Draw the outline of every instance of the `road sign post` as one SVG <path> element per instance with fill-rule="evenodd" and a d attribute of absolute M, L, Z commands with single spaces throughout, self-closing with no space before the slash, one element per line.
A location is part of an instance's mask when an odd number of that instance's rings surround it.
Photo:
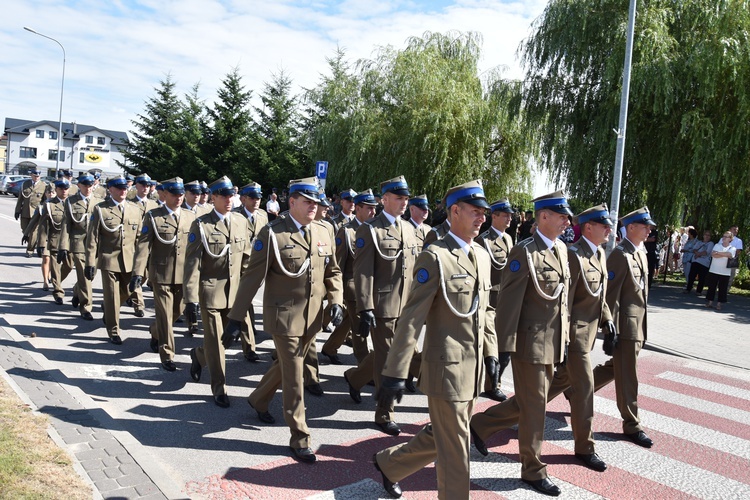
<path fill-rule="evenodd" d="M 328 169 L 328 161 L 316 161 L 316 176 L 319 180 L 322 188 L 325 189 L 326 182 Z"/>

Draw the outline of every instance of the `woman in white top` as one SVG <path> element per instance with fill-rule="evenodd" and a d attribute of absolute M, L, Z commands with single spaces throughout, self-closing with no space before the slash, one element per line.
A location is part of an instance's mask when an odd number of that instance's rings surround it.
<path fill-rule="evenodd" d="M 718 300 L 715 306 L 715 310 L 721 310 L 721 304 L 727 302 L 727 295 L 729 280 L 731 273 L 731 269 L 727 267 L 727 262 L 730 257 L 734 257 L 736 253 L 736 249 L 731 244 L 733 237 L 732 232 L 726 231 L 719 242 L 715 244 L 711 253 L 712 259 L 707 280 L 706 307 L 711 307 L 718 286 Z"/>

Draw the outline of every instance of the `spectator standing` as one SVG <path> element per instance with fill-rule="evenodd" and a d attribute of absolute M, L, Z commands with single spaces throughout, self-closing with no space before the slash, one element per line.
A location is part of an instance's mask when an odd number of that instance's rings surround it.
<path fill-rule="evenodd" d="M 519 242 L 532 236 L 532 229 L 534 222 L 533 212 L 529 210 L 525 212 L 525 220 L 521 224 L 519 229 L 518 242 Z"/>
<path fill-rule="evenodd" d="M 683 270 L 686 279 L 686 281 L 690 273 L 691 265 L 694 260 L 695 247 L 699 242 L 697 239 L 697 232 L 691 225 L 687 231 L 687 239 L 680 250 L 682 254 Z"/>
<path fill-rule="evenodd" d="M 648 269 L 648 285 L 650 290 L 657 270 L 659 266 L 658 234 L 656 227 L 652 228 L 648 237 L 644 243 L 647 255 Z"/>
<path fill-rule="evenodd" d="M 280 211 L 280 206 L 277 200 L 277 196 L 275 192 L 270 195 L 269 201 L 268 199 L 266 206 L 266 211 L 268 214 L 268 218 L 269 222 L 275 220 L 278 215 L 279 215 Z"/>
<path fill-rule="evenodd" d="M 731 243 L 734 237 L 731 231 L 726 231 L 719 242 L 715 244 L 711 253 L 712 259 L 707 279 L 706 307 L 711 307 L 718 287 L 718 297 L 714 308 L 721 311 L 721 304 L 727 302 L 727 293 L 732 269 L 727 268 L 727 264 L 728 258 L 736 256 L 737 249 Z"/>
<path fill-rule="evenodd" d="M 713 247 L 713 243 L 711 240 L 711 231 L 707 230 L 703 232 L 703 240 L 696 243 L 693 252 L 694 257 L 690 267 L 690 271 L 687 280 L 686 288 L 684 293 L 689 293 L 696 278 L 698 278 L 698 282 L 696 287 L 696 291 L 699 296 L 702 293 L 711 262 L 711 254 Z"/>
<path fill-rule="evenodd" d="M 728 230 L 733 234 L 733 238 L 731 243 L 733 247 L 737 250 L 737 253 L 741 255 L 743 248 L 743 242 L 738 236 L 738 226 L 734 225 Z M 737 272 L 739 268 L 732 268 L 731 270 L 730 277 L 727 290 L 728 288 L 728 291 L 731 287 Z"/>

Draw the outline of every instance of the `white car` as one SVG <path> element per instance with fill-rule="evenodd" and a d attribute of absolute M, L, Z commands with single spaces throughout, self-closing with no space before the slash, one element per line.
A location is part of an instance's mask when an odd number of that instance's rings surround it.
<path fill-rule="evenodd" d="M 0 194 L 7 194 L 7 183 L 18 180 L 23 178 L 27 176 L 21 175 L 0 175 Z"/>

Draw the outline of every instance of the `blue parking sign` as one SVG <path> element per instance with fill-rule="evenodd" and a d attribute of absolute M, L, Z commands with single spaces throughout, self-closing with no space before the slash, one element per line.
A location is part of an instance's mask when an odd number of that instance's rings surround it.
<path fill-rule="evenodd" d="M 327 178 L 328 162 L 326 161 L 317 161 L 316 164 L 316 176 L 319 180 L 323 180 Z"/>

